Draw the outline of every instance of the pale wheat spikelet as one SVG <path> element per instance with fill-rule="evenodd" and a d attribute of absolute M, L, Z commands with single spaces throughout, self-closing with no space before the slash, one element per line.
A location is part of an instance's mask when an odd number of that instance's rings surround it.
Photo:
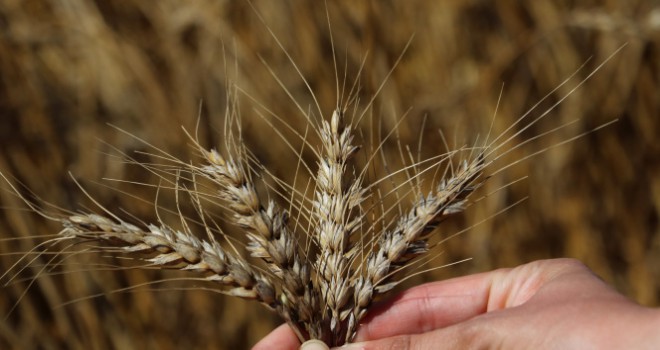
<path fill-rule="evenodd" d="M 225 251 L 216 240 L 206 241 L 198 238 L 190 232 L 175 230 L 164 224 L 156 225 L 150 224 L 146 230 L 142 229 L 135 225 L 122 221 L 116 221 L 97 214 L 77 214 L 61 219 L 64 230 L 60 233 L 63 237 L 104 244 L 105 249 L 113 251 L 112 247 L 117 247 L 122 252 L 154 255 L 145 260 L 155 267 L 180 269 L 200 272 L 207 275 L 206 280 L 216 282 L 229 288 L 221 290 L 226 294 L 243 298 L 256 300 L 274 309 L 277 303 L 276 294 L 272 281 L 266 276 L 254 271 L 243 257 Z"/>
<path fill-rule="evenodd" d="M 256 190 L 240 158 L 224 158 L 215 150 L 208 151 L 199 148 L 208 164 L 200 168 L 202 173 L 218 185 L 221 198 L 225 200 L 234 213 L 233 218 L 236 224 L 246 230 L 246 235 L 250 242 L 247 247 L 253 257 L 260 258 L 267 262 L 269 268 L 279 281 L 285 297 L 280 299 L 282 311 L 301 338 L 303 330 L 315 337 L 319 337 L 314 328 L 308 326 L 316 323 L 316 295 L 311 291 L 309 263 L 301 257 L 297 240 L 288 227 L 288 212 L 278 208 L 272 200 L 268 202 L 267 207 L 262 205 Z"/>
<path fill-rule="evenodd" d="M 459 170 L 448 179 L 442 179 L 436 189 L 425 197 L 421 197 L 404 216 L 399 219 L 394 228 L 383 232 L 378 241 L 378 248 L 370 253 L 365 262 L 362 270 L 356 270 L 355 279 L 354 306 L 349 321 L 346 341 L 350 341 L 357 329 L 357 325 L 364 315 L 375 295 L 386 292 L 394 287 L 395 283 L 386 283 L 397 270 L 405 266 L 409 261 L 428 252 L 429 248 L 428 240 L 429 236 L 446 216 L 460 212 L 464 209 L 468 197 L 479 184 L 478 178 L 482 173 L 485 166 L 482 152 L 471 161 L 464 161 Z"/>
<path fill-rule="evenodd" d="M 319 167 L 316 179 L 316 191 L 314 203 L 315 233 L 320 252 L 317 261 L 319 289 L 323 302 L 328 308 L 325 318 L 329 318 L 329 328 L 332 333 L 332 339 L 336 339 L 342 331 L 342 323 L 348 315 L 346 305 L 352 293 L 351 265 L 355 252 L 351 245 L 351 237 L 360 227 L 361 222 L 356 212 L 363 198 L 363 191 L 360 185 L 360 180 L 351 181 L 346 179 L 347 163 L 359 147 L 352 145 L 351 125 L 344 125 L 344 111 L 337 109 L 333 112 L 329 122 L 323 120 L 320 132 L 324 152 L 318 152 L 323 155 L 318 162 Z"/>

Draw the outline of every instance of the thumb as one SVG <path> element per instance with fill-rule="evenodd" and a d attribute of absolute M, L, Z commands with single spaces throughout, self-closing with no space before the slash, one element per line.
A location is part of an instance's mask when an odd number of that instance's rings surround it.
<path fill-rule="evenodd" d="M 321 341 L 316 339 L 312 339 L 305 342 L 300 346 L 300 350 L 329 350 L 329 349 L 328 345 Z"/>

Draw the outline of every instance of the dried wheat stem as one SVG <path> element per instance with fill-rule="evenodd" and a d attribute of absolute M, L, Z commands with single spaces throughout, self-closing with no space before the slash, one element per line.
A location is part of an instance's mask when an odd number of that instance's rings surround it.
<path fill-rule="evenodd" d="M 281 281 L 281 287 L 285 297 L 280 300 L 283 308 L 282 312 L 299 328 L 305 329 L 312 337 L 317 335 L 316 327 L 309 327 L 316 323 L 315 318 L 318 310 L 316 296 L 312 290 L 309 265 L 300 255 L 296 238 L 288 227 L 288 211 L 278 209 L 273 201 L 269 201 L 266 209 L 262 205 L 255 188 L 240 159 L 224 158 L 215 150 L 208 151 L 202 150 L 208 164 L 201 168 L 202 173 L 219 185 L 219 193 L 234 213 L 233 217 L 236 224 L 245 229 L 249 242 L 247 247 L 253 257 L 261 258 L 266 262 L 269 268 Z"/>
<path fill-rule="evenodd" d="M 316 179 L 317 187 L 314 202 L 314 217 L 316 221 L 316 236 L 320 251 L 317 261 L 319 290 L 329 312 L 330 322 L 330 329 L 333 339 L 337 339 L 342 329 L 341 325 L 349 313 L 346 306 L 352 292 L 350 280 L 350 264 L 352 260 L 351 236 L 359 227 L 359 219 L 353 213 L 363 199 L 363 192 L 360 181 L 344 182 L 345 174 L 348 160 L 359 148 L 352 145 L 351 128 L 343 125 L 343 112 L 337 109 L 333 113 L 330 122 L 323 121 L 320 133 L 324 150 L 323 155 L 319 162 L 319 168 Z"/>

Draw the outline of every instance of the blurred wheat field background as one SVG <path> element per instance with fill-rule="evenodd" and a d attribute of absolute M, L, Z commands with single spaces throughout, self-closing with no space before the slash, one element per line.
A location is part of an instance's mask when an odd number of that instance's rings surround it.
<path fill-rule="evenodd" d="M 158 178 L 116 156 L 123 152 L 146 164 L 158 160 L 135 151 L 151 151 L 148 146 L 108 125 L 113 124 L 186 161 L 195 157 L 182 127 L 193 131 L 199 117 L 201 145 L 209 147 L 222 143 L 223 117 L 232 83 L 245 92 L 238 96 L 244 142 L 268 170 L 291 182 L 298 159 L 261 116 L 265 107 L 297 126 L 306 122 L 272 74 L 272 70 L 303 108 L 314 103 L 295 69 L 269 33 L 269 26 L 305 76 L 328 117 L 337 101 L 330 32 L 333 35 L 340 76 L 360 77 L 359 99 L 364 103 L 374 94 L 414 33 L 413 41 L 373 104 L 374 121 L 360 124 L 366 142 L 374 128 L 397 129 L 397 139 L 415 149 L 422 135 L 424 158 L 446 151 L 437 130 L 442 130 L 451 145 L 469 144 L 487 133 L 497 107 L 494 134 L 500 133 L 583 64 L 575 82 L 551 94 L 535 115 L 551 106 L 625 42 L 627 46 L 543 120 L 516 139 L 516 144 L 550 129 L 577 120 L 562 131 L 535 141 L 510 153 L 503 162 L 511 162 L 618 118 L 617 123 L 516 165 L 489 180 L 486 193 L 528 174 L 527 179 L 486 197 L 437 232 L 445 236 L 469 226 L 468 231 L 444 244 L 444 253 L 434 264 L 440 265 L 470 257 L 474 260 L 417 277 L 410 282 L 418 283 L 510 266 L 541 258 L 578 257 L 619 290 L 643 305 L 660 306 L 660 1 L 568 1 L 454 1 L 372 2 L 328 1 L 327 8 L 315 1 L 253 2 L 267 27 L 245 1 L 31 1 L 5 0 L 0 3 L 0 171 L 21 182 L 43 200 L 71 210 L 94 207 L 69 176 L 69 170 L 101 204 L 149 222 L 155 220 L 153 188 L 103 178 L 158 184 Z M 135 291 L 110 293 L 114 290 L 174 275 L 167 271 L 112 271 L 90 268 L 111 258 L 97 255 L 76 258 L 27 287 L 39 268 L 26 271 L 0 293 L 0 348 L 138 349 L 222 349 L 247 348 L 281 322 L 260 305 L 201 290 L 139 288 Z M 28 252 L 40 241 L 5 239 L 57 233 L 61 228 L 31 212 L 4 184 L 0 196 L 0 263 L 4 274 L 19 257 L 10 252 Z M 527 196 L 527 201 L 477 226 L 471 226 Z M 398 154 L 396 140 L 389 140 L 384 151 Z M 66 302 L 97 294 L 105 295 L 62 306 Z M 174 200 L 172 195 L 162 194 L 158 201 Z M 140 202 L 122 191 L 147 200 Z M 313 167 L 315 160 L 302 156 Z"/>

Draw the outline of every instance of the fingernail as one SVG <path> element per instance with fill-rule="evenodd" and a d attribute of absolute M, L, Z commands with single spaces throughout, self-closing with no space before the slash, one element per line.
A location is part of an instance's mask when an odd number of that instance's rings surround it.
<path fill-rule="evenodd" d="M 312 339 L 305 342 L 301 345 L 300 350 L 329 350 L 329 347 L 325 343 L 321 341 L 316 339 Z"/>

